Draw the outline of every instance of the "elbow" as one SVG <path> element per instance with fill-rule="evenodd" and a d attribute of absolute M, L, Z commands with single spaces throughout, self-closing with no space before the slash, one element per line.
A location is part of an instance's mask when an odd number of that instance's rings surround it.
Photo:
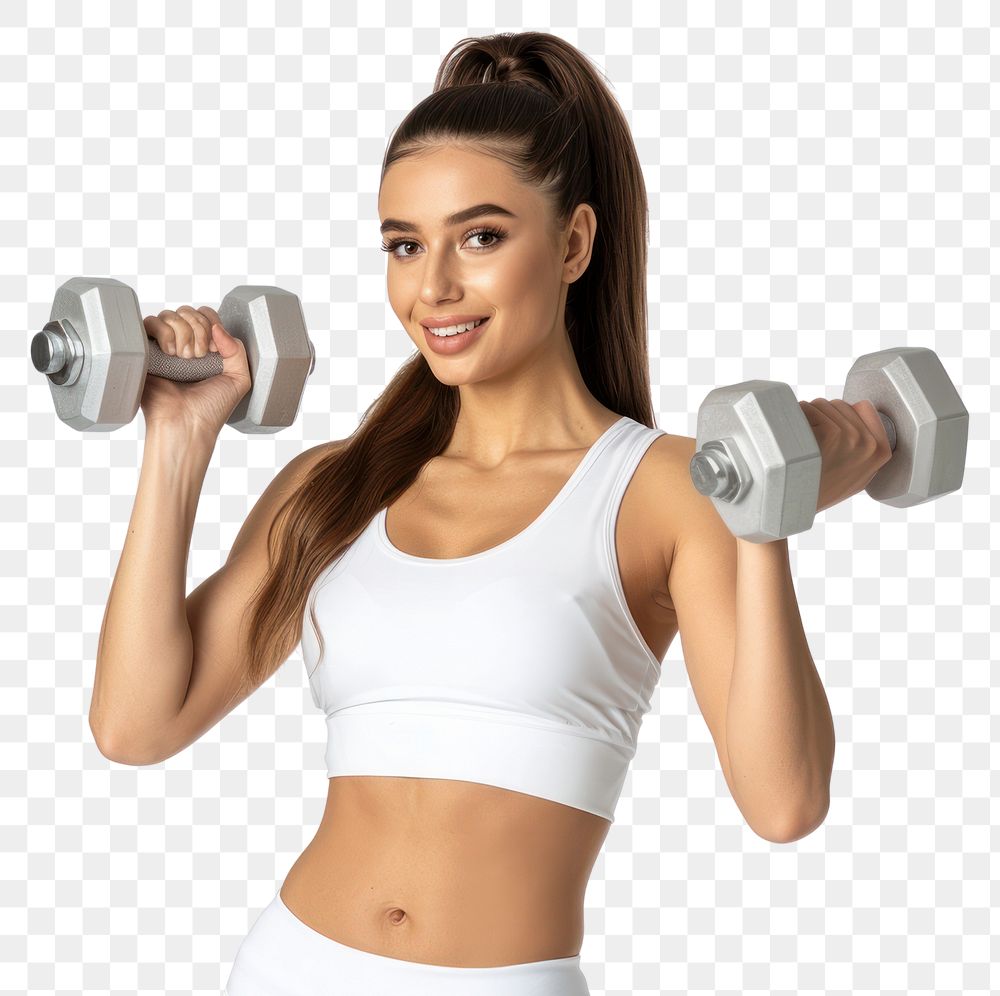
<path fill-rule="evenodd" d="M 148 750 L 144 751 L 137 750 L 126 742 L 97 731 L 91 722 L 91 731 L 98 750 L 105 758 L 116 763 L 131 766 L 146 766 L 158 763 L 162 760 L 161 756 Z"/>
<path fill-rule="evenodd" d="M 807 836 L 816 830 L 824 822 L 829 810 L 830 801 L 827 797 L 819 807 L 815 806 L 799 811 L 768 827 L 764 828 L 753 827 L 755 834 L 772 843 L 785 844 L 794 842 Z"/>

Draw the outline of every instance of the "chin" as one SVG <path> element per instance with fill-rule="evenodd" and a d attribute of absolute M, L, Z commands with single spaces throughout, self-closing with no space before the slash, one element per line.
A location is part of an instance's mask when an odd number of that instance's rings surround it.
<path fill-rule="evenodd" d="M 457 387 L 464 386 L 486 378 L 466 379 L 454 375 L 448 376 L 442 373 L 435 365 L 434 361 L 438 357 L 424 355 L 436 379 L 442 384 L 451 387 Z"/>

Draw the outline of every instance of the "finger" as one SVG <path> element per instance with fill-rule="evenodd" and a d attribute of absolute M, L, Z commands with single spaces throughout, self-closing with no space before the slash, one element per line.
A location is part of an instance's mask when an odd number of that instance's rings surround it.
<path fill-rule="evenodd" d="M 799 405 L 808 420 L 811 427 L 817 427 L 823 424 L 827 421 L 827 416 L 822 413 L 814 404 L 806 401 L 799 401 Z"/>
<path fill-rule="evenodd" d="M 177 348 L 177 355 L 189 359 L 194 358 L 197 337 L 192 323 L 183 315 L 176 311 L 168 310 L 160 311 L 160 316 L 174 331 L 174 338 Z"/>
<path fill-rule="evenodd" d="M 870 420 L 873 416 L 876 422 L 880 421 L 872 406 L 870 415 L 865 409 L 860 411 L 842 399 L 832 399 L 831 404 L 836 408 L 842 419 L 842 424 L 849 442 L 853 447 L 870 449 L 872 453 L 880 452 L 882 445 Z M 870 401 L 864 403 L 870 405 Z"/>
<path fill-rule="evenodd" d="M 202 306 L 197 310 L 207 317 L 210 323 L 213 324 L 217 323 L 224 326 L 216 310 L 206 305 L 207 306 Z"/>
<path fill-rule="evenodd" d="M 228 330 L 226 330 L 219 317 L 217 311 L 209 306 L 203 306 L 198 309 L 201 314 L 205 315 L 208 320 L 210 328 L 217 324 L 228 334 Z M 214 335 L 210 332 L 210 349 L 215 352 L 219 353 L 219 348 L 215 341 Z"/>
<path fill-rule="evenodd" d="M 158 316 L 149 315 L 142 319 L 147 336 L 152 337 L 163 352 L 172 355 L 176 355 L 175 331 L 173 327 Z"/>
<path fill-rule="evenodd" d="M 191 358 L 194 354 L 195 331 L 185 317 L 170 309 L 166 309 L 159 314 L 159 318 L 170 326 L 173 330 L 176 355 Z"/>
<path fill-rule="evenodd" d="M 843 413 L 831 400 L 823 398 L 815 398 L 812 403 L 834 426 L 841 430 L 845 429 L 856 428 L 853 424 L 845 422 Z"/>
<path fill-rule="evenodd" d="M 829 404 L 834 408 L 841 418 L 842 422 L 847 428 L 851 428 L 862 437 L 868 436 L 868 426 L 862 416 L 852 405 L 841 399 L 830 399 Z"/>
<path fill-rule="evenodd" d="M 184 305 L 177 309 L 178 313 L 182 315 L 192 328 L 194 335 L 194 353 L 197 358 L 206 355 L 211 344 L 211 323 L 205 315 L 188 305 Z"/>
<path fill-rule="evenodd" d="M 870 400 L 864 399 L 852 405 L 846 402 L 842 402 L 862 424 L 864 433 L 872 438 L 878 452 L 881 452 L 886 455 L 891 455 L 892 449 L 887 432 L 878 411 Z"/>
<path fill-rule="evenodd" d="M 824 398 L 816 398 L 811 402 L 800 402 L 800 406 L 806 406 L 807 418 L 811 412 L 810 424 L 814 427 L 821 427 L 825 429 L 839 428 L 841 424 L 840 416 L 834 407 Z"/>

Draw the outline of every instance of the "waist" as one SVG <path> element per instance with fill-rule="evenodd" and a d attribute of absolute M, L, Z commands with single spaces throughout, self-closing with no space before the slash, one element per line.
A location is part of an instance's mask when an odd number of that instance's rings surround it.
<path fill-rule="evenodd" d="M 327 732 L 326 763 L 328 776 L 385 776 L 458 780 L 488 785 L 537 797 L 598 816 L 613 824 L 614 811 L 636 747 L 580 726 L 507 710 L 440 701 L 404 700 L 363 704 L 341 709 L 326 716 Z"/>
<path fill-rule="evenodd" d="M 585 889 L 609 823 L 590 814 L 482 785 L 424 779 L 343 777 L 330 779 L 326 810 L 316 835 L 288 873 L 281 891 L 287 905 L 314 930 L 359 949 L 411 961 L 483 967 L 578 955 L 583 941 Z"/>

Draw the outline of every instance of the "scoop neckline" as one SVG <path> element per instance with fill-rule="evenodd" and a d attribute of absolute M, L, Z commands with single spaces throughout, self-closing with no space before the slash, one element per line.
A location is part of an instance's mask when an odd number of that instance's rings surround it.
<path fill-rule="evenodd" d="M 448 565 L 469 563 L 499 552 L 513 545 L 541 525 L 564 499 L 593 462 L 606 439 L 629 418 L 623 415 L 603 431 L 591 445 L 564 484 L 536 518 L 521 530 L 506 540 L 485 550 L 461 557 L 447 558 L 422 557 L 402 551 L 393 544 L 387 534 L 386 523 L 388 506 L 383 506 L 376 515 L 378 536 L 381 546 L 397 559 L 425 565 Z"/>

